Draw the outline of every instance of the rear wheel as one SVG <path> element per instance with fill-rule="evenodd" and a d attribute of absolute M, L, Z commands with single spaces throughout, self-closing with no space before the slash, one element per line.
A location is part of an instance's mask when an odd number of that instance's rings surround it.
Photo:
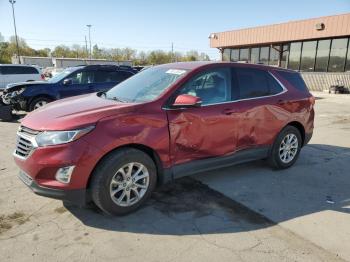
<path fill-rule="evenodd" d="M 271 166 L 277 169 L 282 169 L 287 168 L 293 165 L 296 161 L 299 155 L 301 148 L 302 144 L 302 140 L 301 135 L 299 131 L 296 127 L 292 126 L 287 126 L 280 132 L 275 141 L 270 152 L 269 158 L 269 162 Z"/>
<path fill-rule="evenodd" d="M 139 150 L 130 148 L 119 150 L 106 157 L 94 170 L 91 185 L 92 198 L 95 204 L 106 213 L 116 215 L 123 215 L 132 212 L 141 206 L 150 196 L 156 185 L 157 178 L 156 167 L 152 159 L 146 154 Z"/>
<path fill-rule="evenodd" d="M 39 97 L 37 98 L 36 98 L 31 102 L 29 106 L 29 110 L 32 111 L 41 107 L 42 107 L 47 104 L 51 102 L 52 102 L 52 100 L 46 97 Z"/>

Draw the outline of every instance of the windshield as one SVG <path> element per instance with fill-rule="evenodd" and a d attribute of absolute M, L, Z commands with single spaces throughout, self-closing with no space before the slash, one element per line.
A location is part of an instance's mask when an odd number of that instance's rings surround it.
<path fill-rule="evenodd" d="M 172 69 L 160 67 L 154 67 L 143 71 L 124 81 L 113 88 L 106 93 L 106 98 L 110 99 L 114 99 L 127 102 L 146 102 L 151 101 L 157 98 L 172 84 L 177 80 L 184 76 L 187 71 L 180 69 Z"/>
<path fill-rule="evenodd" d="M 56 83 L 62 80 L 63 79 L 75 70 L 72 69 L 67 69 L 65 70 L 51 78 L 51 79 L 48 80 L 49 83 Z"/>

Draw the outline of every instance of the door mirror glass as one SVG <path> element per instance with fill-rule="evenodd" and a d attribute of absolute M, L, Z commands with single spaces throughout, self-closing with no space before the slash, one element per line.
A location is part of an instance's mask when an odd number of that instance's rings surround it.
<path fill-rule="evenodd" d="M 71 85 L 73 82 L 71 78 L 68 78 L 64 80 L 63 83 L 65 85 Z"/>
<path fill-rule="evenodd" d="M 202 106 L 201 105 L 202 102 L 200 98 L 192 95 L 186 94 L 182 94 L 178 96 L 177 97 L 174 103 L 173 102 L 173 107 L 178 108 L 196 107 Z"/>

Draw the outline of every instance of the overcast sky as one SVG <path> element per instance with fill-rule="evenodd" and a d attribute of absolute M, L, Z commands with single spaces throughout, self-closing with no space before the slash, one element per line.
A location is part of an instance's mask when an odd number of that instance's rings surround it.
<path fill-rule="evenodd" d="M 36 48 L 53 47 L 60 44 L 64 44 L 70 46 L 75 43 L 84 45 L 84 38 L 87 33 L 86 24 L 92 24 L 92 44 L 97 44 L 101 47 L 130 47 L 145 51 L 156 49 L 171 50 L 171 44 L 173 41 L 175 51 L 185 51 L 193 49 L 209 54 L 211 58 L 218 58 L 218 51 L 209 47 L 208 37 L 211 32 L 215 32 L 255 26 L 350 12 L 350 0 L 292 0 L 288 1 L 266 0 L 225 1 L 193 0 L 175 0 L 171 1 L 151 0 L 114 1 L 68 0 L 17 0 L 15 6 L 18 35 L 26 39 L 31 47 Z M 6 39 L 14 33 L 11 7 L 8 0 L 0 0 L 0 31 Z"/>

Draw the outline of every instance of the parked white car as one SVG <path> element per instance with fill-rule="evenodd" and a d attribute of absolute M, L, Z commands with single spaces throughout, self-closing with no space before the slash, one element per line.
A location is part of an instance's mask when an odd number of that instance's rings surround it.
<path fill-rule="evenodd" d="M 35 66 L 25 65 L 0 64 L 0 90 L 3 90 L 7 85 L 7 84 L 19 82 L 36 81 L 40 80 L 44 80 L 44 76 L 42 75 L 41 70 L 37 67 Z"/>

